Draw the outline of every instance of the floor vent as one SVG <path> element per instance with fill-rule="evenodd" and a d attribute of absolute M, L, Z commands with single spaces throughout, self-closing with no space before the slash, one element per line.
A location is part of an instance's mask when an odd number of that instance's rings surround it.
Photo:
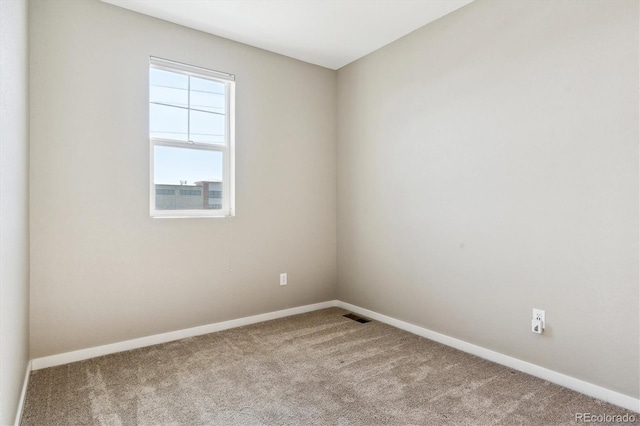
<path fill-rule="evenodd" d="M 352 313 L 350 313 L 348 314 L 342 315 L 345 317 L 351 319 L 360 323 L 366 323 L 371 321 L 369 320 Z"/>

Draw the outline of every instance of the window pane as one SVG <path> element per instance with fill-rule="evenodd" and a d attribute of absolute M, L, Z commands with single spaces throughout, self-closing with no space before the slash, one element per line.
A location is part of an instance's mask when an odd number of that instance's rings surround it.
<path fill-rule="evenodd" d="M 225 144 L 225 138 L 224 134 L 225 128 L 225 116 L 217 114 L 191 110 L 189 111 L 190 119 L 190 140 L 197 142 L 206 142 L 220 144 Z"/>
<path fill-rule="evenodd" d="M 194 109 L 225 114 L 225 85 L 221 83 L 216 82 L 195 77 L 191 77 L 190 90 L 190 107 Z"/>
<path fill-rule="evenodd" d="M 188 107 L 188 91 L 179 89 L 155 86 L 150 86 L 150 102 L 153 103 L 171 105 L 186 108 Z"/>
<path fill-rule="evenodd" d="M 150 102 L 187 107 L 188 107 L 188 76 L 172 72 L 151 68 L 150 71 Z"/>
<path fill-rule="evenodd" d="M 150 94 L 150 136 L 160 138 L 182 140 L 188 140 L 188 115 L 187 110 L 173 107 L 171 105 L 184 108 L 188 108 L 188 76 L 173 72 L 152 68 L 150 68 Z"/>
<path fill-rule="evenodd" d="M 185 90 L 189 89 L 188 88 L 188 76 L 179 73 L 168 71 L 163 70 L 155 68 L 150 68 L 150 86 L 157 86 L 173 88 Z"/>
<path fill-rule="evenodd" d="M 221 197 L 211 201 L 209 196 L 212 191 L 221 191 L 222 183 L 223 156 L 222 152 L 196 149 L 154 146 L 154 176 L 156 210 L 210 209 L 223 207 Z"/>
<path fill-rule="evenodd" d="M 188 110 L 186 109 L 154 104 L 150 104 L 150 136 L 159 138 L 172 139 L 184 141 L 188 141 Z"/>

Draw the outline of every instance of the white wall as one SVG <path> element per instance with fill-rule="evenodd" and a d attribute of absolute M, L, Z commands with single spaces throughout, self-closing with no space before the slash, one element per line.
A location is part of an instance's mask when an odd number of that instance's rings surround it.
<path fill-rule="evenodd" d="M 338 251 L 339 299 L 635 397 L 640 396 L 638 241 L 638 151 L 639 1 L 475 2 L 338 71 Z M 546 309 L 548 325 L 543 336 L 529 332 L 532 308 Z"/>
<path fill-rule="evenodd" d="M 5 425 L 14 423 L 29 357 L 29 281 L 28 164 L 29 146 L 28 123 L 28 7 L 26 1 L 2 0 L 0 4 L 0 424 Z"/>
<path fill-rule="evenodd" d="M 36 358 L 160 333 L 334 299 L 336 294 L 335 72 L 92 0 L 82 1 L 37 1 L 31 1 L 31 248 L 32 358 Z M 237 130 L 236 217 L 232 222 L 224 219 L 153 219 L 149 217 L 148 64 L 150 55 L 236 74 Z M 279 272 L 289 273 L 289 285 L 279 286 Z"/>

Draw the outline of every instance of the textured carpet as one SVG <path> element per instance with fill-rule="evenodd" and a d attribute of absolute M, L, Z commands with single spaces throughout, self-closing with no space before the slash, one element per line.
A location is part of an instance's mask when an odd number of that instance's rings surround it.
<path fill-rule="evenodd" d="M 334 425 L 512 425 L 517 424 L 540 425 L 575 424 L 575 413 L 622 415 L 630 412 L 544 381 L 374 321 L 363 324 L 343 317 L 344 309 L 332 308 L 314 312 L 32 372 L 28 388 L 22 425 Z"/>

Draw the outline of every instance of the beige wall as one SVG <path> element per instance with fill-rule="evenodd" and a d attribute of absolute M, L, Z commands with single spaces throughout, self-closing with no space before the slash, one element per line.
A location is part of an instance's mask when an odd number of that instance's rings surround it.
<path fill-rule="evenodd" d="M 28 7 L 25 1 L 0 1 L 0 426 L 14 423 L 29 357 L 29 232 L 28 209 L 29 195 L 28 172 L 29 143 L 28 108 Z"/>
<path fill-rule="evenodd" d="M 94 0 L 80 1 L 36 1 L 31 2 L 31 190 L 32 358 L 39 357 L 333 299 L 336 295 L 335 72 L 135 13 Z M 150 55 L 236 74 L 237 106 L 237 216 L 232 222 L 224 219 L 153 219 L 149 217 L 148 87 L 148 61 Z M 279 286 L 279 272 L 289 273 L 289 285 Z"/>
<path fill-rule="evenodd" d="M 339 299 L 638 398 L 639 393 L 638 180 L 639 3 L 635 1 L 527 2 L 477 1 L 338 71 L 338 251 Z M 548 328 L 542 337 L 529 331 L 533 307 L 546 310 Z"/>

